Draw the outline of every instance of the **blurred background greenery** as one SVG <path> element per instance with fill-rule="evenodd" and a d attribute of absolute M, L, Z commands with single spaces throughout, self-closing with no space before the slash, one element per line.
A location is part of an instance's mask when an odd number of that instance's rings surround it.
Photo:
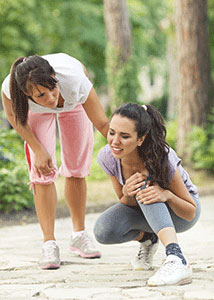
<path fill-rule="evenodd" d="M 183 140 L 182 149 L 188 149 L 187 153 L 180 152 L 187 168 L 191 170 L 196 184 L 205 184 L 212 178 L 214 170 L 214 142 L 213 87 L 214 37 L 214 0 L 202 1 L 207 6 L 203 16 L 207 22 L 207 26 L 204 30 L 209 32 L 208 47 L 209 56 L 208 67 L 209 72 L 204 70 L 202 75 L 210 72 L 210 79 L 209 92 L 206 113 L 206 122 L 193 122 L 187 133 L 178 116 L 179 97 L 178 84 L 179 70 L 176 55 L 181 52 L 176 37 L 179 27 L 178 21 L 175 16 L 179 6 L 179 0 L 144 0 L 111 1 L 87 0 L 27 0 L 0 0 L 0 84 L 9 72 L 11 64 L 18 56 L 43 55 L 50 53 L 65 52 L 78 59 L 85 65 L 103 106 L 109 116 L 114 108 L 123 102 L 150 103 L 156 106 L 165 118 L 168 133 L 166 138 L 170 144 L 176 151 L 179 137 L 178 130 L 183 128 L 185 132 L 188 148 Z M 1 115 L 0 138 L 0 211 L 16 211 L 33 206 L 32 193 L 28 191 L 28 181 L 27 168 L 23 152 L 23 142 L 8 125 L 3 112 Z M 112 199 L 114 196 L 107 177 L 96 162 L 96 157 L 100 148 L 106 144 L 106 140 L 95 130 L 95 144 L 91 172 L 87 179 L 89 187 L 88 192 L 89 201 L 95 201 L 101 197 L 98 191 L 102 190 L 105 196 Z M 123 3 L 123 8 L 127 9 L 129 15 L 123 14 L 121 18 L 126 17 L 130 31 L 129 36 L 130 44 L 120 48 L 119 57 L 111 39 L 113 35 L 108 27 L 107 17 L 115 12 L 109 5 L 113 3 L 118 4 Z M 58 179 L 57 185 L 59 198 L 63 198 L 62 178 Z M 118 35 L 122 30 L 122 26 L 115 24 L 115 31 Z M 57 160 L 60 165 L 60 149 L 58 141 L 57 146 Z M 128 56 L 120 60 L 127 46 Z M 192 1 L 192 7 L 200 4 L 200 0 Z M 98 184 L 102 184 L 102 188 L 97 188 Z M 201 115 L 200 110 L 194 114 Z M 204 105 L 202 97 L 199 101 Z M 200 16 L 196 22 L 200 21 Z"/>

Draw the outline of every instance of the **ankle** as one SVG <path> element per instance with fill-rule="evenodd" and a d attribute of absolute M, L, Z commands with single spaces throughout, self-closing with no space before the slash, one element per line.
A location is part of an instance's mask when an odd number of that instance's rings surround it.
<path fill-rule="evenodd" d="M 57 245 L 55 240 L 50 240 L 43 242 L 42 248 L 43 247 L 48 247 L 50 245 Z"/>
<path fill-rule="evenodd" d="M 154 233 L 145 232 L 143 236 L 140 240 L 137 240 L 141 243 L 144 242 L 148 240 L 151 240 L 152 244 L 155 244 L 157 242 L 158 238 L 156 234 Z"/>
<path fill-rule="evenodd" d="M 187 262 L 181 250 L 180 246 L 176 243 L 171 243 L 167 245 L 166 248 L 166 254 L 167 256 L 171 255 L 175 255 L 175 256 L 179 257 L 184 265 L 187 265 Z"/>
<path fill-rule="evenodd" d="M 73 231 L 72 234 L 73 239 L 74 238 L 78 236 L 78 237 L 82 235 L 83 233 L 84 235 L 85 230 L 80 230 L 82 231 Z"/>

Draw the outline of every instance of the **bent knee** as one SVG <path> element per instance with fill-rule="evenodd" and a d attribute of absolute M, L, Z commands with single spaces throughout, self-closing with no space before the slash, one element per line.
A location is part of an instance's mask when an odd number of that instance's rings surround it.
<path fill-rule="evenodd" d="M 97 241 L 102 244 L 114 244 L 116 239 L 115 234 L 116 233 L 114 229 L 106 224 L 102 223 L 102 221 L 98 220 L 95 225 L 94 228 L 94 234 Z"/>

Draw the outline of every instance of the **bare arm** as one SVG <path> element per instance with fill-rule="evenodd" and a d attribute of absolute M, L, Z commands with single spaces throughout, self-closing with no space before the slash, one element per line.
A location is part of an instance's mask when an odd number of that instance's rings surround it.
<path fill-rule="evenodd" d="M 124 195 L 124 190 L 122 185 L 120 184 L 115 176 L 109 176 L 112 182 L 112 183 L 114 190 L 120 201 L 122 203 L 129 206 L 135 206 L 138 204 L 133 196 Z"/>
<path fill-rule="evenodd" d="M 27 126 L 23 126 L 19 124 L 15 121 L 15 117 L 12 106 L 12 102 L 2 91 L 2 95 L 3 105 L 8 120 L 12 126 L 17 132 L 21 137 L 24 140 L 28 143 L 32 150 L 35 154 L 35 168 L 38 175 L 44 174 L 45 175 L 49 175 L 52 170 L 52 162 L 50 158 L 50 156 L 47 152 L 43 147 L 35 136 L 28 124 L 25 125 Z"/>
<path fill-rule="evenodd" d="M 104 137 L 107 137 L 107 133 L 109 128 L 109 121 L 101 105 L 95 90 L 96 89 L 92 88 L 90 93 L 86 101 L 83 105 L 84 108 L 89 118 L 93 124 L 101 133 Z"/>
<path fill-rule="evenodd" d="M 169 190 L 167 193 L 167 198 L 168 198 L 167 202 L 173 211 L 179 216 L 189 221 L 193 219 L 195 215 L 196 211 L 196 205 L 193 199 L 187 189 L 178 170 L 179 169 L 177 169 L 171 181 L 169 186 Z"/>
<path fill-rule="evenodd" d="M 104 137 L 107 137 L 107 133 L 109 128 L 109 121 L 101 105 L 95 90 L 96 89 L 92 88 L 86 101 L 83 105 L 84 108 L 89 118 L 93 124 L 101 133 Z M 88 73 L 87 70 L 83 64 L 82 64 L 85 75 L 88 77 Z"/>

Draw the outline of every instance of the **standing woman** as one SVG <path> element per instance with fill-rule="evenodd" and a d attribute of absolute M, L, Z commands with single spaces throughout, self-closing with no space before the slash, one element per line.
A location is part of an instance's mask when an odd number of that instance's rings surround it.
<path fill-rule="evenodd" d="M 19 57 L 12 65 L 10 74 L 6 77 L 2 85 L 2 96 L 5 112 L 10 123 L 13 127 L 24 140 L 26 156 L 29 165 L 30 185 L 33 190 L 36 210 L 44 238 L 42 249 L 43 256 L 39 266 L 43 269 L 51 269 L 60 267 L 59 249 L 55 241 L 54 228 L 57 200 L 56 190 L 54 182 L 60 172 L 65 178 L 65 195 L 73 222 L 73 231 L 70 244 L 71 251 L 85 258 L 101 257 L 101 253 L 95 248 L 85 229 L 86 184 L 85 178 L 89 173 L 93 148 L 93 132 L 92 123 L 105 137 L 108 130 L 108 120 L 104 112 L 93 87 L 87 76 L 87 72 L 84 66 L 76 59 L 66 54 L 59 53 L 42 56 Z M 56 143 L 56 115 L 59 127 L 61 150 L 61 168 L 57 169 L 55 153 Z"/>
<path fill-rule="evenodd" d="M 136 104 L 130 103 L 122 106 L 115 111 L 111 119 L 108 135 L 108 145 L 101 149 L 98 155 L 98 162 L 111 179 L 116 193 L 120 202 L 107 210 L 98 218 L 94 230 L 96 239 L 101 243 L 106 244 L 124 243 L 129 241 L 136 240 L 140 243 L 139 253 L 131 262 L 133 269 L 142 269 L 147 270 L 152 268 L 152 259 L 157 249 L 159 238 L 165 248 L 167 259 L 160 268 L 148 281 L 148 286 L 155 286 L 177 284 L 186 284 L 192 282 L 192 270 L 182 252 L 177 239 L 176 233 L 188 230 L 197 222 L 200 212 L 200 207 L 197 189 L 190 180 L 189 176 L 181 165 L 181 161 L 176 154 L 174 150 L 169 147 L 165 140 L 166 132 L 163 120 L 159 112 L 151 105 L 140 106 Z"/>

